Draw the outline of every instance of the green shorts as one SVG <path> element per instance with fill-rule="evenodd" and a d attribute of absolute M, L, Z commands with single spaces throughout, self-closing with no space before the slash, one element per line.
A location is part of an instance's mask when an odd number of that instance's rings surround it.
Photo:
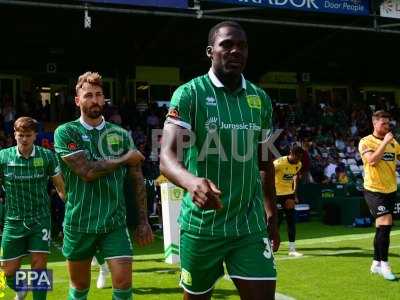
<path fill-rule="evenodd" d="M 85 233 L 68 230 L 64 228 L 64 239 L 62 251 L 64 256 L 71 261 L 77 261 L 90 259 L 97 253 L 105 259 L 110 259 L 127 257 L 131 258 L 133 254 L 132 249 L 132 245 L 127 228 L 125 227 L 120 227 L 108 233 Z"/>
<path fill-rule="evenodd" d="M 220 238 L 200 236 L 181 230 L 180 242 L 181 276 L 180 284 L 189 294 L 203 294 L 209 292 L 213 287 L 215 283 L 224 273 L 223 263 L 225 263 L 228 273 L 231 278 L 235 278 L 247 280 L 276 280 L 276 269 L 272 250 L 266 233 L 261 232 L 240 237 L 233 237 L 229 238 L 219 237 Z"/>
<path fill-rule="evenodd" d="M 5 222 L 1 244 L 0 257 L 0 261 L 7 261 L 17 259 L 34 252 L 45 253 L 49 253 L 50 246 L 51 226 L 51 221 L 50 217 L 45 217 L 40 220 L 40 222 L 30 223 L 20 220 L 6 220 Z"/>

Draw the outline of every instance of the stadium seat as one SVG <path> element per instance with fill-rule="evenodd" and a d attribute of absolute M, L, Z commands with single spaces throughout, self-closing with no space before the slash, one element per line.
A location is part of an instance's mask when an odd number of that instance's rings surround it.
<path fill-rule="evenodd" d="M 347 164 L 350 165 L 357 165 L 357 163 L 355 159 L 351 158 L 349 159 L 347 159 Z"/>
<path fill-rule="evenodd" d="M 350 167 L 351 172 L 354 174 L 360 174 L 362 170 L 361 169 L 360 167 L 355 164 L 351 164 Z"/>

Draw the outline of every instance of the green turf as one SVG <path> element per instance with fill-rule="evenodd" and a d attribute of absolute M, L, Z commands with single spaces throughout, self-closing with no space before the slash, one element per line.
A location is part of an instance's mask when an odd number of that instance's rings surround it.
<path fill-rule="evenodd" d="M 278 271 L 278 279 L 277 292 L 296 299 L 400 299 L 400 282 L 390 282 L 383 280 L 380 276 L 368 274 L 372 255 L 371 243 L 373 234 L 373 228 L 351 228 L 340 226 L 330 226 L 324 225 L 319 222 L 298 223 L 298 250 L 306 255 L 302 258 L 287 258 L 287 242 L 283 242 L 279 251 L 276 255 Z M 135 257 L 133 277 L 135 299 L 181 299 L 181 290 L 178 286 L 179 271 L 178 266 L 165 264 L 163 260 L 163 243 L 159 237 L 152 246 L 143 249 L 135 248 Z M 61 300 L 65 299 L 68 288 L 68 278 L 64 261 L 58 249 L 54 248 L 50 260 L 50 267 L 55 273 L 54 291 L 48 293 L 48 299 Z M 390 258 L 393 269 L 400 278 L 400 228 L 394 228 L 391 241 Z M 229 279 L 223 278 L 217 284 L 212 299 L 239 299 L 232 283 Z M 95 283 L 97 275 L 97 268 L 93 268 L 92 275 L 92 288 L 89 295 L 89 299 L 111 299 L 111 282 L 108 278 L 106 290 L 96 290 Z M 285 227 L 281 227 L 282 241 L 286 240 Z M 4 299 L 12 299 L 12 293 L 8 290 Z M 32 299 L 30 294 L 27 299 Z"/>

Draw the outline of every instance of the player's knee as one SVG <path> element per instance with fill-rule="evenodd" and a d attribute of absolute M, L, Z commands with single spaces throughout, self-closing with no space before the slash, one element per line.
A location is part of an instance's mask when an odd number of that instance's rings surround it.
<path fill-rule="evenodd" d="M 47 260 L 43 257 L 32 257 L 31 265 L 32 269 L 44 269 L 46 268 Z"/>
<path fill-rule="evenodd" d="M 1 267 L 6 277 L 7 276 L 14 276 L 16 272 L 19 268 L 19 264 L 15 263 L 8 263 L 4 262 Z"/>
<path fill-rule="evenodd" d="M 392 225 L 392 216 L 391 214 L 387 214 L 385 215 L 384 215 L 376 219 L 376 223 L 378 226 L 383 225 Z"/>

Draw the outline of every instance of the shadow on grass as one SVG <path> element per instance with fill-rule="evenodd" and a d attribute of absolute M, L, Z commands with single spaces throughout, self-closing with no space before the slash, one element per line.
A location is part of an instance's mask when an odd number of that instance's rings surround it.
<path fill-rule="evenodd" d="M 164 288 L 146 287 L 143 287 L 139 288 L 133 288 L 133 293 L 137 295 L 152 295 L 156 294 L 160 296 L 161 300 L 163 295 L 177 294 L 177 299 L 181 299 L 183 296 L 183 289 L 178 287 L 174 288 Z M 219 289 L 215 289 L 212 294 L 212 299 L 226 299 L 231 296 L 236 295 L 238 295 L 237 291 L 233 290 Z"/>
<path fill-rule="evenodd" d="M 133 273 L 134 275 L 136 272 L 143 273 L 153 273 L 161 275 L 166 274 L 174 274 L 180 272 L 180 269 L 176 268 L 156 268 L 152 267 L 154 268 L 134 268 Z"/>

